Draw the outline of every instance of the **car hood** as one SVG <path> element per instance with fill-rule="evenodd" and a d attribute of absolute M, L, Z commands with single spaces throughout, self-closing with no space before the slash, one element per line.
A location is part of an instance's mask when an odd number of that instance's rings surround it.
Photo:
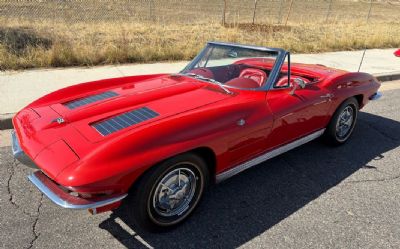
<path fill-rule="evenodd" d="M 175 115 L 185 112 L 231 97 L 216 86 L 184 76 L 174 75 L 155 75 L 153 76 L 113 79 L 113 84 L 105 84 L 101 87 L 95 82 L 62 89 L 34 102 L 22 110 L 14 119 L 14 124 L 18 129 L 18 134 L 23 143 L 30 143 L 26 147 L 29 151 L 30 156 L 34 158 L 47 146 L 61 139 L 73 149 L 81 146 L 73 144 L 85 142 L 94 143 L 123 134 L 127 131 Z M 105 135 L 95 129 L 94 125 L 99 122 L 106 121 L 123 114 L 137 110 L 145 107 L 158 115 L 149 119 L 144 119 L 139 122 L 119 129 L 111 134 Z M 83 137 L 83 141 L 74 138 Z M 114 82 L 120 80 L 121 84 Z M 81 154 L 78 149 L 77 154 Z"/>
<path fill-rule="evenodd" d="M 50 106 L 54 111 L 58 113 L 65 123 L 73 125 L 82 135 L 92 142 L 97 142 L 110 137 L 119 135 L 128 130 L 137 128 L 158 120 L 201 107 L 229 97 L 230 96 L 216 89 L 212 90 L 206 84 L 190 78 L 181 76 L 163 76 L 161 77 L 153 78 L 109 89 L 105 89 L 61 103 L 53 104 Z M 138 110 L 145 110 L 145 112 L 155 114 L 144 118 L 142 113 L 138 114 L 140 120 L 132 124 L 118 118 L 128 113 L 136 112 Z M 99 123 L 109 123 L 106 121 L 111 121 L 110 125 L 117 128 L 115 132 L 106 135 L 93 128 Z M 75 102 L 83 105 L 76 108 L 69 108 L 68 105 Z M 98 99 L 100 95 L 102 99 L 86 104 L 87 99 Z M 118 120 L 118 124 L 112 123 Z M 122 122 L 123 126 L 119 126 Z"/>

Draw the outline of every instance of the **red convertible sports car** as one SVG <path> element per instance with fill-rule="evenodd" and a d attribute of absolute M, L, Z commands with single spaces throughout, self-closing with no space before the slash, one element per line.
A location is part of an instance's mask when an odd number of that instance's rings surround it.
<path fill-rule="evenodd" d="M 251 167 L 321 136 L 329 143 L 339 145 L 345 143 L 351 135 L 356 123 L 358 111 L 371 100 L 378 99 L 380 83 L 372 76 L 366 73 L 353 73 L 324 66 L 290 63 L 290 52 L 280 49 L 216 42 L 210 42 L 179 74 L 157 74 L 108 79 L 76 85 L 54 92 L 35 101 L 20 111 L 13 119 L 13 154 L 19 161 L 38 169 L 27 177 L 42 193 L 59 206 L 72 209 L 87 209 L 93 214 L 114 209 L 123 204 L 132 222 L 148 230 L 162 230 L 180 223 L 190 215 L 198 204 L 207 185 L 224 180 Z"/>

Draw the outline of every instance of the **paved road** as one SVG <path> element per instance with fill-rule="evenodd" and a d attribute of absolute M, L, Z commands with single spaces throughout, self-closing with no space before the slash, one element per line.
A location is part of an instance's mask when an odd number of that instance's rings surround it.
<path fill-rule="evenodd" d="M 400 248 L 400 113 L 398 109 L 400 105 L 400 81 L 387 84 L 384 98 L 367 106 L 360 115 L 354 135 L 347 145 L 334 148 L 323 145 L 320 141 L 315 141 L 243 173 L 211 189 L 199 208 L 188 222 L 173 231 L 161 234 L 135 233 L 135 229 L 128 225 L 124 214 L 120 211 L 92 216 L 86 211 L 71 211 L 58 208 L 45 198 L 27 181 L 26 176 L 31 170 L 19 164 L 12 159 L 7 139 L 10 131 L 2 131 L 0 137 L 0 247 L 5 248 L 146 248 L 232 248 L 236 247 L 251 248 Z"/>

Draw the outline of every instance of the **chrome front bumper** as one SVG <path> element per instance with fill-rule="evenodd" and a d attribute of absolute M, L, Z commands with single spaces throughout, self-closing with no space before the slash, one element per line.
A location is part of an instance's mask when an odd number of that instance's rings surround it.
<path fill-rule="evenodd" d="M 22 149 L 20 146 L 19 140 L 18 139 L 14 130 L 11 132 L 12 140 L 12 150 L 14 158 L 15 158 L 20 162 L 23 164 L 32 168 L 38 168 L 34 162 L 30 159 Z"/>
<path fill-rule="evenodd" d="M 377 92 L 375 93 L 369 97 L 369 100 L 373 100 L 372 101 L 380 99 L 382 97 L 382 93 L 381 92 Z"/>
<path fill-rule="evenodd" d="M 74 196 L 66 192 L 58 185 L 50 179 L 43 173 L 40 171 L 36 171 L 36 172 L 28 176 L 28 179 L 45 195 L 53 202 L 59 206 L 70 209 L 94 209 L 100 207 L 106 206 L 120 201 L 125 198 L 128 194 L 121 194 L 108 196 L 91 200 L 85 199 L 78 196 Z"/>
<path fill-rule="evenodd" d="M 28 176 L 28 179 L 45 195 L 53 202 L 58 205 L 64 208 L 73 209 L 94 209 L 100 207 L 106 206 L 120 201 L 125 198 L 128 194 L 121 194 L 108 196 L 91 200 L 85 199 L 78 196 L 74 196 L 70 194 L 65 191 L 58 185 L 40 171 L 36 171 Z M 17 137 L 15 131 L 12 131 L 12 151 L 15 158 L 22 163 L 30 167 L 38 169 L 36 165 L 26 154 L 22 149 L 20 145 Z"/>

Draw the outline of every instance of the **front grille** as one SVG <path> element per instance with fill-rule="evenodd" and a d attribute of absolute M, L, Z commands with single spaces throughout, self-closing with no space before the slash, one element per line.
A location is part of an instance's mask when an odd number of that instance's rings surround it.
<path fill-rule="evenodd" d="M 108 92 L 105 92 L 87 97 L 82 98 L 65 103 L 63 104 L 70 109 L 75 109 L 82 106 L 90 104 L 96 102 L 114 97 L 119 95 L 117 93 L 110 91 L 106 91 Z"/>
<path fill-rule="evenodd" d="M 121 114 L 105 120 L 91 124 L 91 126 L 95 128 L 101 135 L 106 136 L 110 134 L 120 130 L 156 117 L 160 115 L 158 113 L 146 107 L 144 107 L 125 113 Z"/>

